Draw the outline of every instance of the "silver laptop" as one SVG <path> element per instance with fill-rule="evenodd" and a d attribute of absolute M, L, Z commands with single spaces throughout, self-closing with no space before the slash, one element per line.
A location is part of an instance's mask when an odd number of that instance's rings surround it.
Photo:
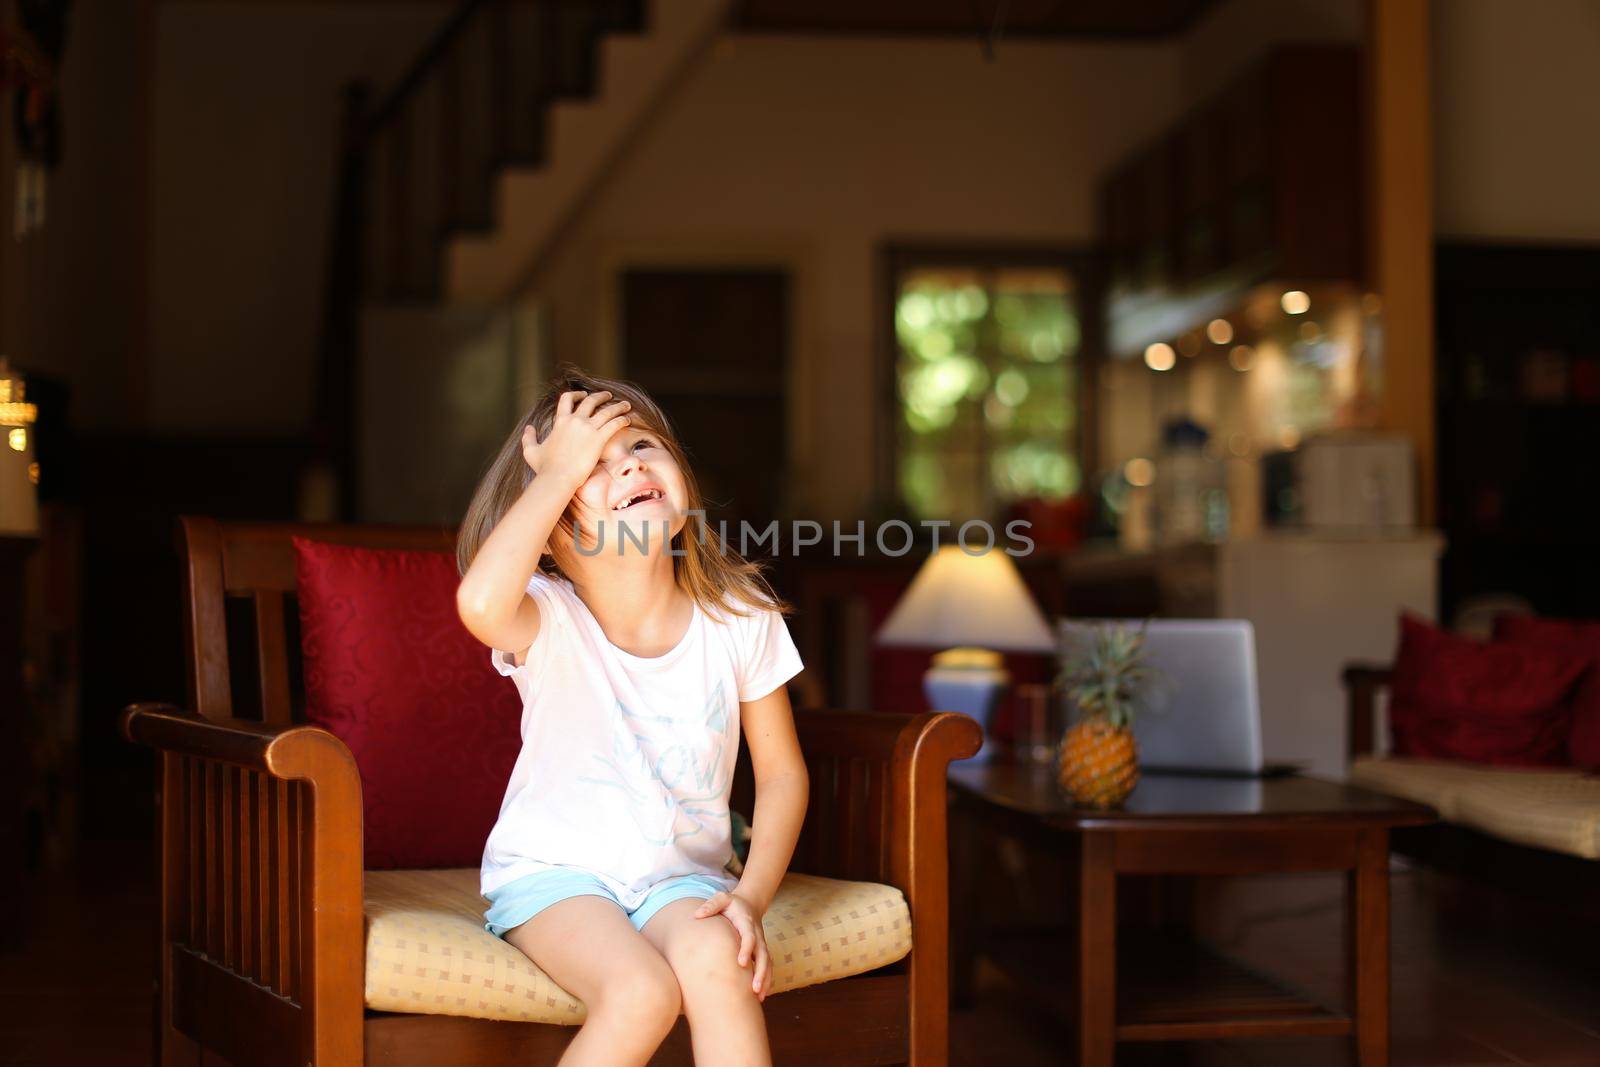
<path fill-rule="evenodd" d="M 1253 625 L 1247 620 L 1151 620 L 1146 631 L 1146 662 L 1153 670 L 1144 683 L 1133 724 L 1142 771 L 1255 777 L 1293 768 L 1266 768 L 1263 761 Z M 1089 638 L 1084 623 L 1109 620 L 1061 619 L 1057 625 L 1064 655 Z M 1137 627 L 1140 620 L 1111 620 Z"/>

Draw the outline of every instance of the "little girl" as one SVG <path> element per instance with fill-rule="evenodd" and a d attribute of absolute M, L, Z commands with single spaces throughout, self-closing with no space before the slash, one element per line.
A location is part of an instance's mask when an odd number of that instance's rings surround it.
<path fill-rule="evenodd" d="M 460 531 L 458 611 L 467 628 L 491 649 L 494 667 L 514 680 L 522 699 L 521 748 L 481 865 L 487 928 L 516 947 L 587 1007 L 587 1017 L 561 1064 L 644 1064 L 683 1011 L 698 1065 L 771 1063 L 761 1005 L 771 987 L 771 967 L 761 925 L 796 845 L 809 785 L 784 684 L 803 668 L 774 596 L 755 564 L 735 556 L 686 513 L 704 506 L 682 451 L 659 407 L 637 387 L 566 368 L 508 439 L 475 495 Z M 739 878 L 732 877 L 729 795 L 741 729 L 748 741 L 757 792 L 749 853 Z"/>

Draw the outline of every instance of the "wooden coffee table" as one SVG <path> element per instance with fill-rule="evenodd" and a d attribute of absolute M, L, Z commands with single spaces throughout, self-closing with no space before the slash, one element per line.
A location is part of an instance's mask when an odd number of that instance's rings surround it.
<path fill-rule="evenodd" d="M 1073 1021 L 1075 1062 L 1083 1067 L 1111 1067 L 1116 1042 L 1217 1039 L 1311 1035 L 1352 1038 L 1361 1067 L 1386 1066 L 1389 1046 L 1389 832 L 1393 827 L 1423 825 L 1436 817 L 1428 807 L 1341 784 L 1297 775 L 1263 780 L 1146 775 L 1123 809 L 1106 813 L 1077 809 L 1058 789 L 1049 766 L 997 762 L 952 764 L 952 928 L 956 989 L 970 988 L 970 965 L 979 952 L 1053 1003 Z M 1349 1003 L 1342 1009 L 1317 1004 L 1181 939 L 1118 946 L 1118 875 L 1239 875 L 1310 871 L 1347 871 Z M 1034 847 L 1066 852 L 1076 899 L 1064 937 L 982 938 L 978 879 L 999 874 L 979 857 L 984 843 L 998 833 L 1027 840 Z"/>

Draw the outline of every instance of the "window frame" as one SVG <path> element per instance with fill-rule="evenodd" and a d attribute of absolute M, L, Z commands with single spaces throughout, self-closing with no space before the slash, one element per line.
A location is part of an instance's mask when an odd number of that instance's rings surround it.
<path fill-rule="evenodd" d="M 1075 357 L 1077 414 L 1066 442 L 1078 459 L 1083 478 L 1083 492 L 1088 492 L 1097 462 L 1098 426 L 1091 398 L 1096 395 L 1104 345 L 1103 257 L 1086 244 L 1003 242 L 929 242 L 890 240 L 879 246 L 875 380 L 874 495 L 878 501 L 888 503 L 896 515 L 910 515 L 909 505 L 901 495 L 898 481 L 900 405 L 896 378 L 899 349 L 895 325 L 899 282 L 907 272 L 927 268 L 1059 267 L 1071 275 L 1076 285 L 1080 338 Z M 972 517 L 996 520 L 997 514 Z"/>

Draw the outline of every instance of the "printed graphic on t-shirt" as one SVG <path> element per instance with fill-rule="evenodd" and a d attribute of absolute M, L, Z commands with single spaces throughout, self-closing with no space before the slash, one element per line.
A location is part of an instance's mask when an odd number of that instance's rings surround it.
<path fill-rule="evenodd" d="M 610 755 L 591 754 L 598 768 L 594 774 L 577 776 L 579 781 L 619 790 L 627 801 L 627 810 L 643 841 L 654 846 L 665 846 L 699 834 L 728 821 L 729 768 L 723 766 L 729 716 L 723 683 L 717 682 L 700 710 L 679 716 L 636 713 L 618 700 L 619 724 L 662 724 L 682 728 L 684 736 L 663 744 L 657 737 L 621 729 L 613 732 Z M 645 747 L 657 747 L 658 753 L 652 760 Z"/>

